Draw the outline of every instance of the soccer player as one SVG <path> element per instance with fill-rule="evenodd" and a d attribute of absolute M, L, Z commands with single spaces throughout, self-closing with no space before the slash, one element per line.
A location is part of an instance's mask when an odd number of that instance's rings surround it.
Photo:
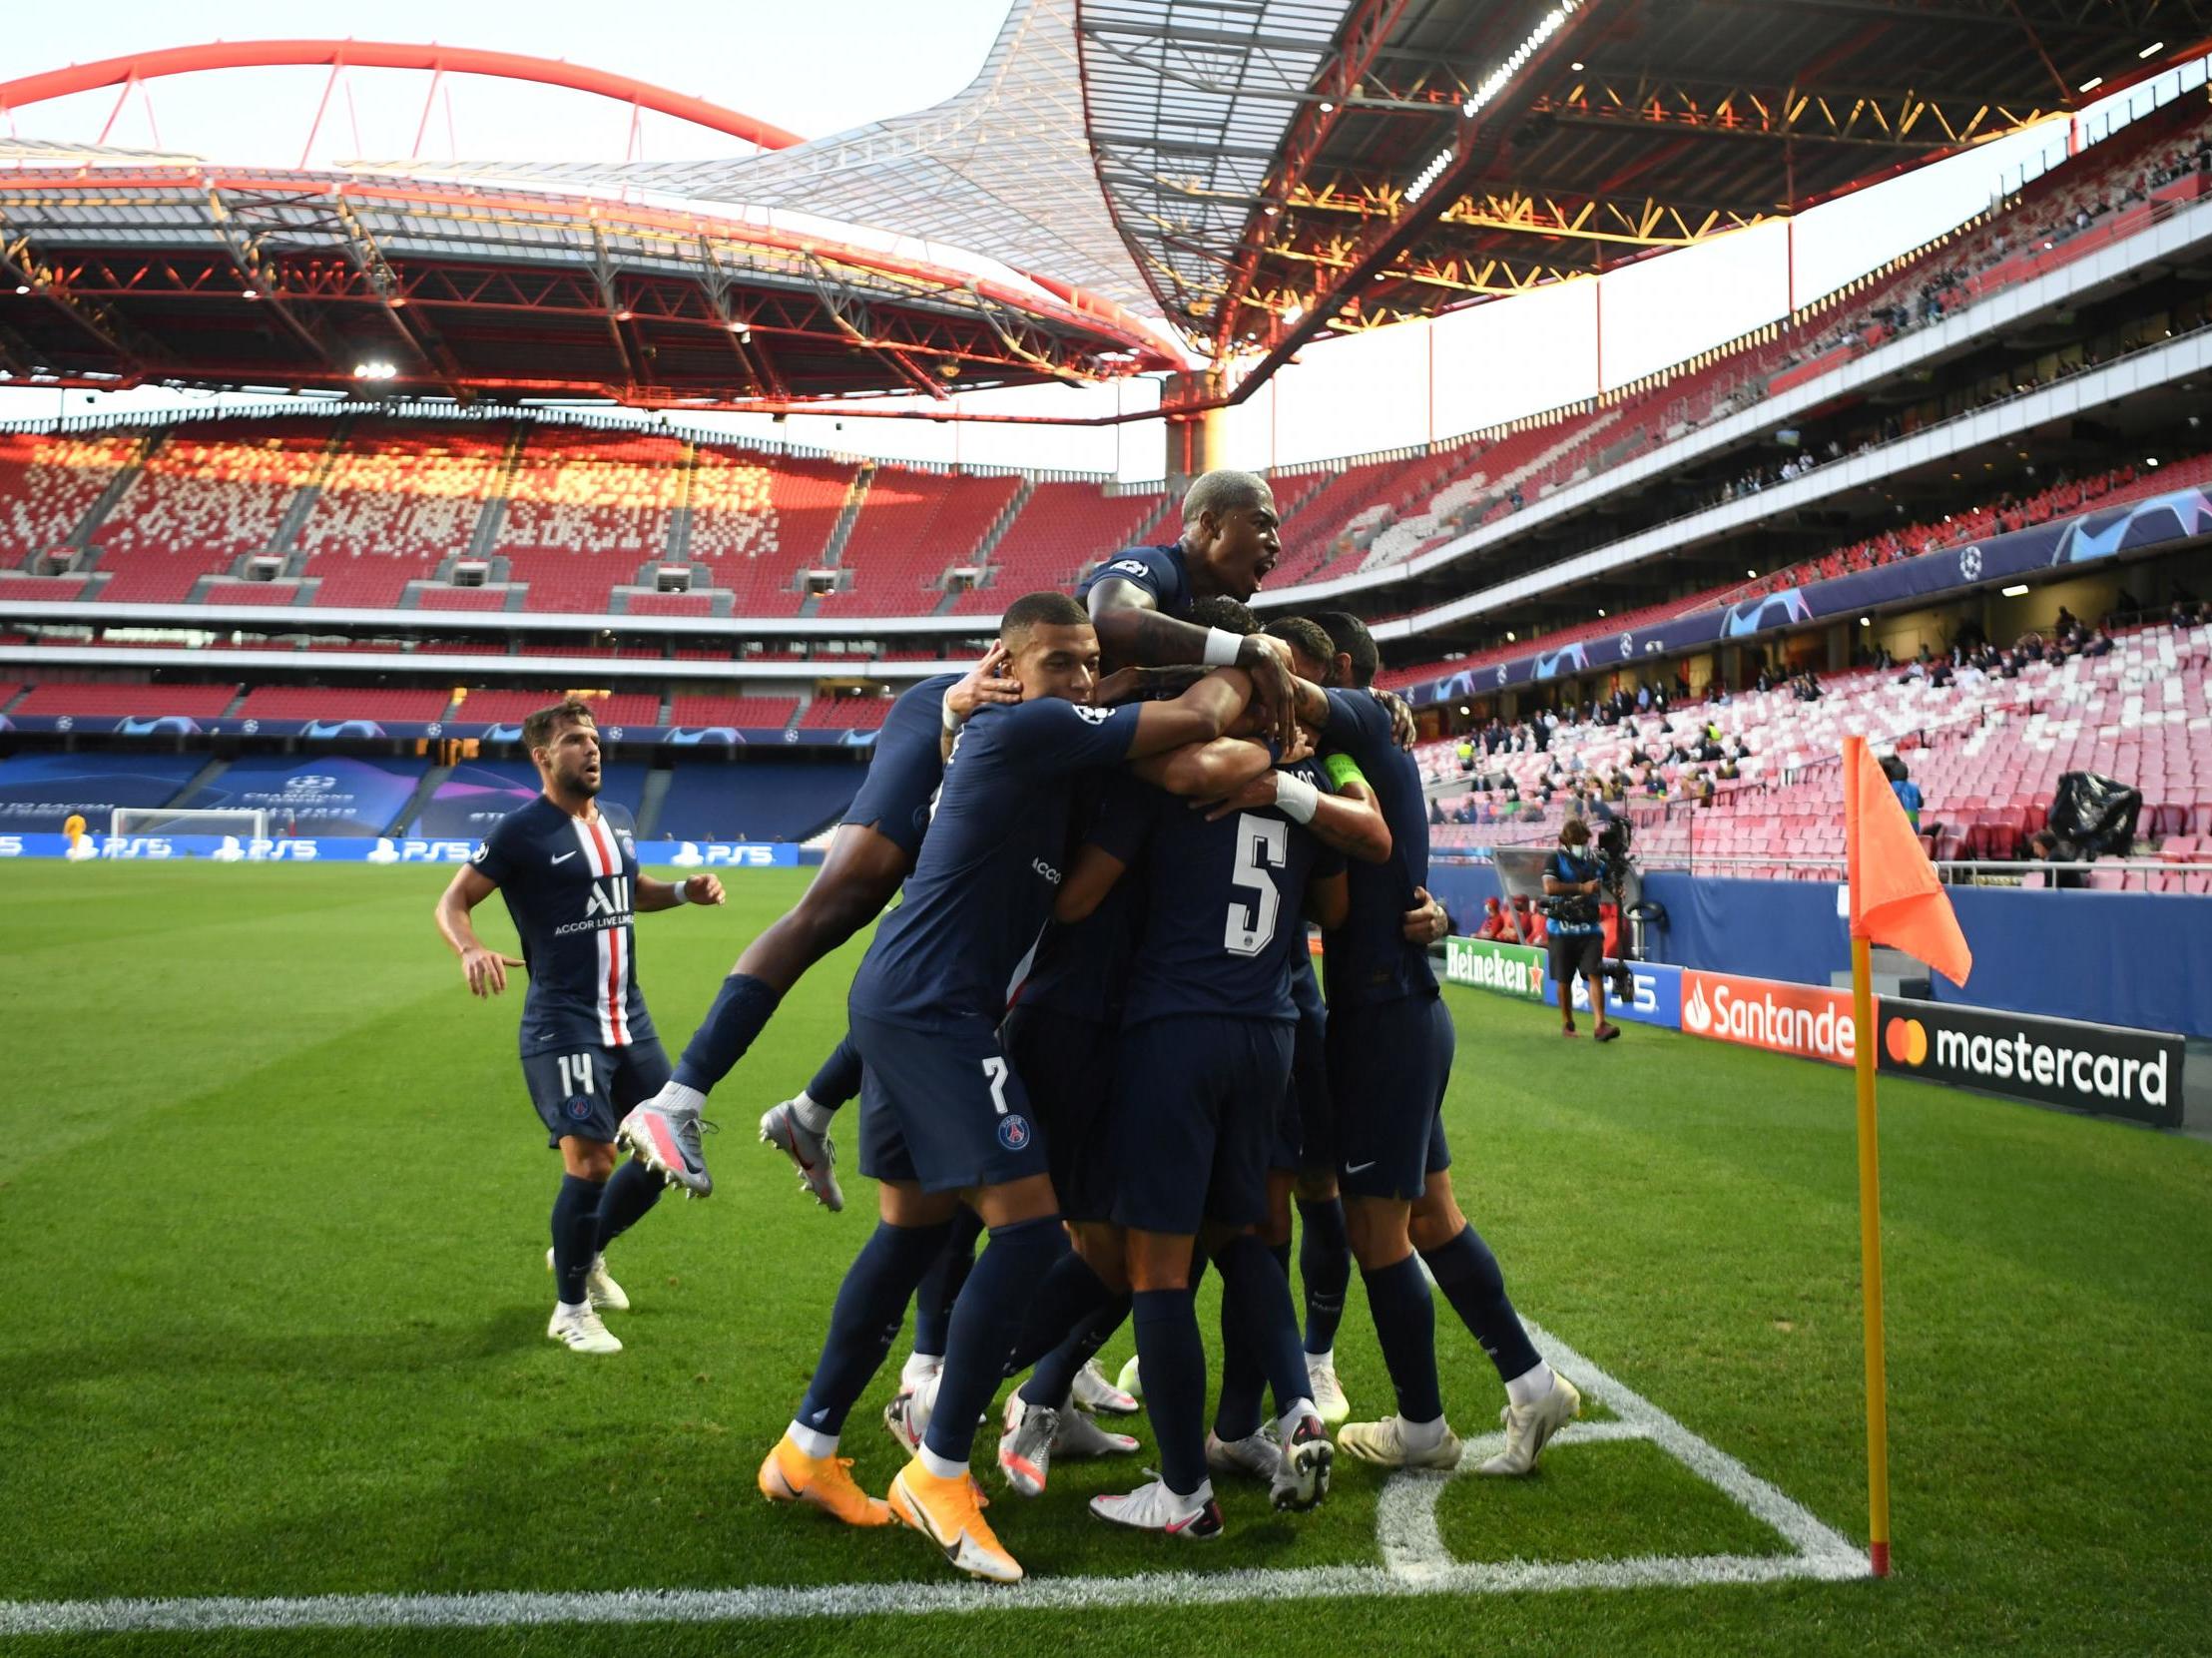
<path fill-rule="evenodd" d="M 1451 1469 L 1461 1446 L 1444 1419 L 1436 1374 L 1433 1301 L 1413 1251 L 1493 1363 L 1506 1386 L 1506 1446 L 1479 1469 L 1490 1474 L 1526 1474 L 1557 1427 L 1580 1411 L 1580 1394 L 1535 1352 L 1509 1302 L 1496 1260 L 1453 1201 L 1440 1113 L 1455 1039 L 1425 948 L 1406 937 L 1403 913 L 1426 881 L 1427 822 L 1419 768 L 1394 744 L 1384 712 L 1368 696 L 1330 689 L 1324 738 L 1354 758 L 1376 790 L 1392 835 L 1392 854 L 1384 864 L 1352 866 L 1348 918 L 1325 938 L 1330 1089 L 1338 1104 L 1338 1152 L 1349 1234 L 1399 1408 L 1389 1419 L 1345 1425 L 1337 1438 L 1340 1449 L 1380 1465 Z M 1345 612 L 1316 616 L 1336 647 L 1335 678 L 1356 687 L 1371 685 L 1380 659 L 1366 624 Z"/>
<path fill-rule="evenodd" d="M 713 1191 L 700 1140 L 701 1113 L 708 1094 L 749 1050 L 780 1000 L 808 969 L 880 913 L 914 865 L 942 774 L 940 732 L 982 706 L 1018 701 L 1018 687 L 1003 675 L 1004 654 L 995 650 L 965 676 L 942 675 L 923 680 L 899 696 L 876 739 L 865 779 L 847 810 L 819 872 L 795 907 L 755 938 L 740 955 L 705 1019 L 690 1040 L 667 1086 L 622 1121 L 621 1138 L 651 1167 L 703 1198 Z M 841 1208 L 825 1112 L 818 1117 L 787 1101 L 763 1115 L 761 1138 L 789 1154 L 810 1190 L 830 1209 Z"/>
<path fill-rule="evenodd" d="M 541 797 L 503 818 L 452 880 L 434 909 L 439 932 L 461 959 L 466 985 L 479 998 L 504 992 L 507 967 L 528 967 L 529 981 L 520 1028 L 521 1063 L 532 1100 L 563 1160 L 564 1176 L 553 1207 L 548 1263 L 557 1280 L 557 1301 L 547 1335 L 575 1352 L 599 1355 L 622 1351 L 599 1313 L 628 1310 L 628 1298 L 607 1272 L 603 1252 L 658 1201 L 664 1181 L 639 1161 L 617 1166 L 617 1115 L 659 1089 L 670 1071 L 636 980 L 633 915 L 687 904 L 720 905 L 725 897 L 718 877 L 699 873 L 676 885 L 640 873 L 631 824 L 599 810 L 602 756 L 590 705 L 573 699 L 529 715 L 522 739 L 543 781 Z M 496 890 L 502 894 L 523 945 L 520 961 L 485 947 L 473 929 L 471 911 Z"/>
<path fill-rule="evenodd" d="M 1127 1495 L 1094 1498 L 1093 1511 L 1115 1522 L 1192 1538 L 1216 1535 L 1223 1526 L 1209 1476 L 1204 1416 L 1205 1365 L 1190 1290 L 1194 1246 L 1203 1246 L 1224 1275 L 1224 1327 L 1242 1338 L 1275 1389 L 1283 1448 L 1269 1473 L 1277 1507 L 1311 1507 L 1326 1492 L 1332 1450 L 1311 1398 L 1286 1277 L 1254 1230 L 1269 1217 L 1267 1163 L 1290 1078 L 1296 1011 L 1291 995 L 1291 962 L 1306 946 L 1300 907 L 1312 896 L 1325 920 L 1342 912 L 1343 862 L 1309 829 L 1323 820 L 1367 856 L 1386 855 L 1388 833 L 1372 805 L 1333 799 L 1311 764 L 1269 773 L 1236 796 L 1234 815 L 1203 815 L 1140 783 L 1117 792 L 1076 861 L 1056 909 L 1060 920 L 1081 919 L 1142 855 L 1141 924 L 1116 1059 L 1111 1121 L 1112 1219 L 1124 1238 L 1141 1364 L 1161 1457 L 1159 1478 Z"/>
<path fill-rule="evenodd" d="M 894 1517 L 931 1539 L 958 1570 L 997 1581 L 1018 1581 L 1022 1570 L 981 1516 L 981 1494 L 967 1466 L 977 1421 L 997 1386 L 1032 1287 L 1064 1250 L 1057 1202 L 1026 1092 L 997 1037 L 1010 987 L 1047 914 L 1066 853 L 1072 780 L 1079 773 L 1214 740 L 1243 712 L 1251 687 L 1242 675 L 1211 675 L 1173 700 L 1110 709 L 1088 706 L 1098 672 L 1098 637 L 1080 606 L 1061 593 L 1018 598 L 1002 616 L 1000 638 L 1020 702 L 979 706 L 958 735 L 927 835 L 900 903 L 879 927 L 848 994 L 849 1029 L 862 1062 L 861 1170 L 877 1180 L 880 1223 L 842 1283 L 821 1360 L 794 1421 L 761 1466 L 760 1488 L 774 1500 L 811 1500 L 849 1524 L 876 1525 Z M 989 1237 L 954 1305 L 935 1409 L 913 1458 L 893 1480 L 886 1504 L 864 1497 L 835 1453 L 845 1417 L 886 1354 L 908 1297 L 945 1244 L 955 1206 L 964 1201 L 980 1215 Z"/>

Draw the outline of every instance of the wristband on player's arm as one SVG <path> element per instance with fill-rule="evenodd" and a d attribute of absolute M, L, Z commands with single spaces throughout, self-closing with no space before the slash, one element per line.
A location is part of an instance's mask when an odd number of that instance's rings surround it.
<path fill-rule="evenodd" d="M 1234 666 L 1238 663 L 1244 642 L 1243 637 L 1219 628 L 1208 628 L 1201 662 L 1207 667 L 1213 668 Z"/>
<path fill-rule="evenodd" d="M 948 688 L 941 703 L 941 715 L 943 727 L 946 732 L 956 734 L 962 729 L 965 720 L 953 710 L 951 702 L 951 693 Z"/>
<path fill-rule="evenodd" d="M 1320 792 L 1313 784 L 1295 774 L 1278 772 L 1276 776 L 1276 808 L 1294 822 L 1303 825 L 1310 824 L 1318 811 Z"/>
<path fill-rule="evenodd" d="M 685 881 L 679 880 L 670 883 L 673 894 L 673 905 L 683 905 L 692 901 Z"/>

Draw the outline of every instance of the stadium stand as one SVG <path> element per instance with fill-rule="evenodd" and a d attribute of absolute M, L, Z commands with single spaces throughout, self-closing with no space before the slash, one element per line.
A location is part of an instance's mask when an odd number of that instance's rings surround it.
<path fill-rule="evenodd" d="M 453 430 L 380 424 L 359 427 L 337 452 L 298 536 L 304 572 L 320 579 L 315 604 L 335 608 L 394 608 L 410 581 L 429 581 L 442 560 L 467 550 L 485 502 L 496 486 L 502 457 L 512 439 L 509 427 L 477 425 Z"/>
<path fill-rule="evenodd" d="M 799 697 L 680 695 L 672 698 L 670 725 L 680 727 L 728 727 L 742 729 L 783 729 L 789 725 L 801 706 Z"/>
<path fill-rule="evenodd" d="M 859 469 L 848 462 L 771 456 L 699 445 L 690 480 L 687 553 L 694 570 L 705 570 L 714 587 L 730 591 L 738 615 L 797 616 L 807 596 L 798 583 L 799 572 L 822 566 Z"/>
<path fill-rule="evenodd" d="M 35 556 L 64 550 L 115 477 L 136 458 L 138 439 L 120 433 L 90 437 L 55 434 L 0 433 L 0 569 L 22 570 Z"/>
<path fill-rule="evenodd" d="M 857 765 L 744 758 L 726 763 L 700 761 L 676 767 L 659 816 L 658 832 L 662 838 L 729 841 L 802 840 L 834 824 L 852 799 L 863 773 Z"/>
<path fill-rule="evenodd" d="M 497 820 L 539 795 L 541 786 L 536 769 L 526 761 L 476 761 L 455 767 L 422 805 L 405 832 L 412 836 L 460 839 L 481 837 Z M 640 763 L 613 762 L 603 766 L 601 804 L 620 809 L 635 819 L 643 797 L 648 768 Z"/>
<path fill-rule="evenodd" d="M 251 436 L 208 436 L 192 426 L 176 428 L 160 443 L 91 536 L 100 570 L 110 574 L 98 597 L 112 603 L 176 603 L 186 601 L 202 578 L 227 572 L 240 557 L 272 550 L 287 504 L 299 486 L 310 480 L 330 443 L 330 428 L 299 422 L 276 422 L 258 427 Z"/>
<path fill-rule="evenodd" d="M 1545 747 L 1487 753 L 1476 743 L 1475 777 L 1512 779 L 1512 787 L 1443 792 L 1433 835 L 1439 846 L 1543 841 L 1554 836 L 1575 784 L 1621 775 L 1627 788 L 1615 807 L 1648 827 L 1637 844 L 1645 859 L 1739 860 L 1732 872 L 1780 878 L 1834 878 L 1834 866 L 1797 860 L 1841 856 L 1840 783 L 1833 761 L 1847 732 L 1859 732 L 1903 755 L 1924 794 L 1923 828 L 1932 854 L 1941 859 L 2012 858 L 2047 816 L 2061 774 L 2085 769 L 2137 788 L 2145 798 L 2138 832 L 2148 842 L 2192 837 L 2175 851 L 2194 856 L 2193 836 L 2212 832 L 2212 626 L 2149 624 L 2116 634 L 2109 653 L 2027 664 L 2012 679 L 1971 671 L 1947 687 L 1885 667 L 1829 677 L 1816 700 L 1803 700 L 1790 685 L 1626 718 L 1617 725 L 1564 723 Z M 1703 806 L 1685 794 L 1712 765 L 1681 757 L 1708 724 L 1720 727 L 1723 747 L 1749 746 L 1741 783 L 1718 782 Z M 1460 776 L 1453 740 L 1423 746 L 1421 764 L 1438 781 Z M 1632 764 L 1637 751 L 1654 757 L 1650 767 Z M 2168 890 L 2191 889 L 2179 872 Z"/>
<path fill-rule="evenodd" d="M 268 812 L 271 836 L 371 836 L 384 834 L 413 794 L 423 774 L 423 762 L 324 756 L 245 756 L 231 762 L 178 805 L 195 810 L 258 810 Z"/>
<path fill-rule="evenodd" d="M 92 683 L 48 683 L 35 685 L 13 713 L 22 716 L 112 717 L 116 718 L 180 716 L 198 719 L 222 717 L 239 695 L 240 685 L 163 685 Z"/>
<path fill-rule="evenodd" d="M 350 689 L 321 686 L 261 686 L 251 690 L 237 711 L 236 718 L 275 721 L 305 720 L 368 720 L 409 723 L 441 721 L 453 699 L 446 689 L 387 688 Z"/>
<path fill-rule="evenodd" d="M 1114 552 L 1133 545 L 1164 516 L 1169 499 L 1159 491 L 1109 496 L 1099 484 L 1073 481 L 1037 482 L 990 554 L 985 582 L 957 596 L 951 614 L 997 614 L 1011 598 L 1031 591 L 1071 587 L 1084 570 Z"/>
<path fill-rule="evenodd" d="M 878 467 L 844 550 L 840 567 L 852 571 L 851 584 L 824 597 L 823 610 L 873 614 L 926 612 L 935 606 L 948 568 L 976 562 L 983 537 L 1014 502 L 1021 480 L 1011 476 L 941 475 L 909 469 Z"/>
<path fill-rule="evenodd" d="M 888 695 L 863 695 L 840 697 L 819 697 L 810 704 L 801 722 L 801 729 L 812 730 L 833 729 L 872 730 L 880 727 L 887 715 L 894 698 Z"/>
<path fill-rule="evenodd" d="M 518 723 L 534 712 L 560 702 L 572 692 L 501 690 L 473 690 L 463 694 L 452 715 L 458 722 Z M 634 693 L 576 693 L 592 704 L 597 724 L 606 727 L 659 725 L 660 699 L 657 695 Z"/>

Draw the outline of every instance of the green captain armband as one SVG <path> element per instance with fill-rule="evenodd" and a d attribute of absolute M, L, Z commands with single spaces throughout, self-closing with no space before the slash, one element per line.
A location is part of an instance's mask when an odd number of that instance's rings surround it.
<path fill-rule="evenodd" d="M 1347 784 L 1356 782 L 1372 789 L 1356 761 L 1350 755 L 1342 753 L 1332 753 L 1323 758 L 1322 765 L 1334 791 L 1342 791 Z"/>

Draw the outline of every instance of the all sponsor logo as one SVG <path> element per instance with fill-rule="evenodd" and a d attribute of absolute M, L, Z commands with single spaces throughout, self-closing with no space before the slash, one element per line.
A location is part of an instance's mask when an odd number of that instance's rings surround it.
<path fill-rule="evenodd" d="M 1109 567 L 1112 572 L 1137 576 L 1143 576 L 1149 573 L 1148 567 L 1143 561 L 1136 559 L 1124 559 L 1116 562 Z"/>
<path fill-rule="evenodd" d="M 1545 953 L 1531 946 L 1455 936 L 1446 939 L 1446 982 L 1486 989 L 1531 1001 L 1544 999 Z"/>
<path fill-rule="evenodd" d="M 1753 1047 L 1849 1065 L 1856 1059 L 1856 1032 L 1849 993 L 1829 988 L 1692 970 L 1682 976 L 1681 1028 L 1691 1033 Z"/>
<path fill-rule="evenodd" d="M 2181 1085 L 2184 1045 L 2177 1035 L 1905 999 L 1886 999 L 1881 1003 L 1879 1066 L 1883 1071 L 1986 1091 L 2018 1099 L 2125 1117 L 2159 1126 L 2177 1126 L 2182 1120 Z"/>
<path fill-rule="evenodd" d="M 717 867 L 768 867 L 778 864 L 778 847 L 764 843 L 726 843 L 681 841 L 666 861 L 671 865 L 688 868 Z M 644 860 L 650 862 L 658 860 L 648 855 Z"/>
<path fill-rule="evenodd" d="M 1116 711 L 1111 708 L 1104 708 L 1081 705 L 1074 705 L 1074 711 L 1077 717 L 1092 725 L 1101 725 L 1112 718 Z"/>

